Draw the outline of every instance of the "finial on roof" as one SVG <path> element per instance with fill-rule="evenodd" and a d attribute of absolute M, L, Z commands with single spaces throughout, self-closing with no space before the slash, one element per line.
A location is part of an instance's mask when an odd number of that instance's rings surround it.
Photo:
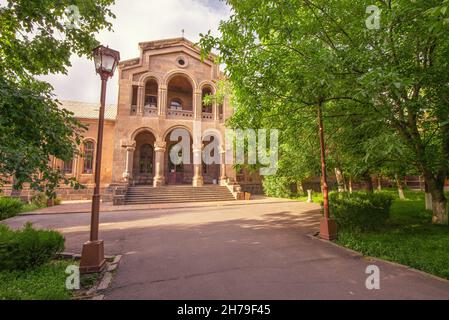
<path fill-rule="evenodd" d="M 182 30 L 182 38 L 184 39 L 185 34 L 185 30 L 183 28 Z"/>

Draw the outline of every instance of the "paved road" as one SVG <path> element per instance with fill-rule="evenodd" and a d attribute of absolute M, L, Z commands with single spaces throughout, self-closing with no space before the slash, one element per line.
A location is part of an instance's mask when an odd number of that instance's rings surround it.
<path fill-rule="evenodd" d="M 403 267 L 381 262 L 371 261 L 346 250 L 310 237 L 317 229 L 319 216 L 316 205 L 283 200 L 261 200 L 250 203 L 233 203 L 169 209 L 110 212 L 102 214 L 101 236 L 105 240 L 106 254 L 123 254 L 124 257 L 111 289 L 106 295 L 106 299 L 449 299 L 449 283 Z M 33 221 L 37 227 L 55 228 L 65 233 L 67 240 L 67 251 L 80 252 L 83 243 L 88 237 L 89 214 L 83 213 L 77 214 L 25 216 L 12 219 L 7 223 L 17 228 L 26 221 Z M 376 264 L 381 269 L 381 289 L 372 291 L 366 289 L 366 266 Z"/>

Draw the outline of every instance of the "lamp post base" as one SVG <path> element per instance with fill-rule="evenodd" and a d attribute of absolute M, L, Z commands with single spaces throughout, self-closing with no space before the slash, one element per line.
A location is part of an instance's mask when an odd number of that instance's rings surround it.
<path fill-rule="evenodd" d="M 328 219 L 324 218 L 321 220 L 320 227 L 320 238 L 325 240 L 332 241 L 337 239 L 338 238 L 337 225 L 336 221 L 333 219 Z"/>
<path fill-rule="evenodd" d="M 82 274 L 91 273 L 97 273 L 102 271 L 106 264 L 106 261 L 104 255 L 104 242 L 101 240 L 97 241 L 92 241 L 86 242 L 83 246 L 82 254 L 80 264 L 80 271 Z"/>

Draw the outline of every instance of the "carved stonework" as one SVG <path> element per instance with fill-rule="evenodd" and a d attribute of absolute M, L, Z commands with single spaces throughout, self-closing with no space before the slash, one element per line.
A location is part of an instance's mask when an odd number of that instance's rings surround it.
<path fill-rule="evenodd" d="M 165 152 L 167 147 L 167 143 L 164 141 L 156 141 L 154 146 L 155 152 Z"/>

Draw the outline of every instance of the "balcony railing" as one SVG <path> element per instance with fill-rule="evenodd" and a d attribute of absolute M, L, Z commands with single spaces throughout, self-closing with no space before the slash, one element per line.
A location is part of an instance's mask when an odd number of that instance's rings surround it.
<path fill-rule="evenodd" d="M 214 120 L 214 116 L 213 113 L 204 113 L 203 111 L 202 115 L 202 119 L 208 121 L 212 121 Z"/>
<path fill-rule="evenodd" d="M 167 114 L 169 117 L 176 118 L 191 119 L 195 116 L 194 115 L 193 111 L 183 110 L 168 110 Z"/>
<path fill-rule="evenodd" d="M 158 110 L 157 105 L 147 105 L 145 106 L 144 107 L 144 111 L 143 116 L 146 117 L 157 117 L 158 115 Z"/>

